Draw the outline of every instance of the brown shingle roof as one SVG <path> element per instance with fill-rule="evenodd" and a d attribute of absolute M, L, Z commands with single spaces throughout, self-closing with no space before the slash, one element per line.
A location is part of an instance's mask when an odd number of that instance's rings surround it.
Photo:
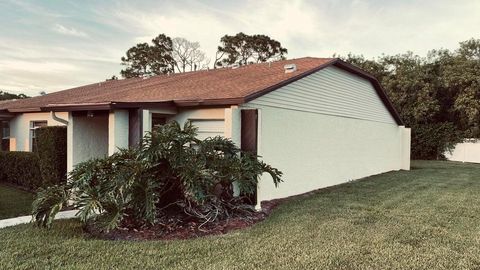
<path fill-rule="evenodd" d="M 125 106 L 135 103 L 152 103 L 172 102 L 178 106 L 212 105 L 217 104 L 222 105 L 241 104 L 293 81 L 301 78 L 330 65 L 334 65 L 366 78 L 370 80 L 387 107 L 399 124 L 401 124 L 401 120 L 376 79 L 370 75 L 336 58 L 318 58 L 307 57 L 268 63 L 254 64 L 236 68 L 226 68 L 183 73 L 168 75 L 159 75 L 144 79 L 136 78 L 106 81 L 61 91 L 41 96 L 0 104 L 0 110 L 6 110 L 11 112 L 46 111 L 56 108 L 68 108 L 87 105 L 92 106 L 105 104 L 109 106 L 113 104 Z M 290 73 L 284 73 L 284 65 L 294 63 L 297 67 L 297 71 Z"/>
<path fill-rule="evenodd" d="M 235 69 L 229 68 L 165 75 L 154 76 L 146 79 L 138 78 L 119 80 L 106 81 L 57 92 L 14 102 L 4 106 L 0 105 L 0 109 L 32 109 L 57 104 L 107 103 L 114 102 L 158 102 L 173 101 L 177 102 L 234 99 L 240 99 L 317 67 L 335 59 L 328 58 L 303 58 L 269 63 L 256 64 L 240 67 Z M 296 63 L 298 71 L 286 75 L 282 66 L 290 63 Z"/>

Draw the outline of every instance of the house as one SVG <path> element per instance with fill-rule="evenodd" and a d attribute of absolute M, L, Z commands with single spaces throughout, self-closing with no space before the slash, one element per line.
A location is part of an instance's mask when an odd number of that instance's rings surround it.
<path fill-rule="evenodd" d="M 368 176 L 394 170 L 408 170 L 410 166 L 410 129 L 406 128 L 377 80 L 362 70 L 335 58 L 307 58 L 219 69 L 132 79 L 106 81 L 28 99 L 9 102 L 0 104 L 0 117 L 9 128 L 9 134 L 5 134 L 3 139 L 8 140 L 10 151 L 31 151 L 35 146 L 35 128 L 47 125 L 68 125 L 68 167 L 70 171 L 75 164 L 88 159 L 109 155 L 121 148 L 136 144 L 144 133 L 150 131 L 152 127 L 175 119 L 181 124 L 190 119 L 199 129 L 199 137 L 222 135 L 231 139 L 244 150 L 256 152 L 268 163 L 284 171 L 284 182 L 277 189 L 266 174 L 260 179 L 257 195 L 258 201 L 290 196 Z"/>

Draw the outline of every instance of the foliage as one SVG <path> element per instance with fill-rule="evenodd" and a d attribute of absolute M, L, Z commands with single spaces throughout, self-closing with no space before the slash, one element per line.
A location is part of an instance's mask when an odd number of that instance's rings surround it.
<path fill-rule="evenodd" d="M 378 78 L 406 125 L 412 127 L 412 158 L 424 158 L 433 159 L 440 158 L 443 152 L 448 151 L 452 144 L 458 142 L 458 134 L 463 138 L 480 138 L 480 75 L 480 39 L 473 39 L 461 42 L 458 49 L 454 51 L 444 50 L 431 50 L 427 57 L 420 57 L 410 52 L 392 56 L 383 55 L 375 59 L 366 59 L 362 56 L 348 55 L 343 59 L 369 72 Z M 444 139 L 436 139 L 440 128 Z M 417 133 L 414 129 L 419 129 Z"/>
<path fill-rule="evenodd" d="M 92 221 L 105 230 L 111 230 L 126 222 L 136 222 L 139 226 L 152 224 L 172 211 L 185 213 L 206 223 L 219 219 L 223 219 L 243 211 L 242 198 L 234 197 L 232 186 L 235 182 L 242 194 L 252 194 L 256 189 L 258 176 L 264 173 L 270 174 L 276 186 L 281 182 L 281 172 L 259 160 L 256 156 L 241 152 L 230 140 L 220 137 L 209 138 L 203 141 L 196 139 L 196 129 L 188 122 L 182 130 L 178 123 L 172 122 L 158 128 L 144 137 L 141 144 L 137 148 L 124 149 L 106 158 L 89 160 L 78 165 L 71 174 L 69 184 L 64 187 L 66 193 L 70 193 L 74 203 L 74 208 L 79 209 L 79 216 L 83 222 Z M 40 193 L 35 203 L 34 218 L 40 226 L 49 226 L 58 206 L 63 206 L 68 198 L 58 191 L 58 186 Z"/>
<path fill-rule="evenodd" d="M 455 144 L 463 141 L 460 133 L 456 131 L 453 124 L 449 122 L 445 122 L 443 123 L 429 123 L 412 126 L 412 140 L 411 155 L 417 159 L 445 159 L 444 153 L 454 150 Z"/>
<path fill-rule="evenodd" d="M 28 98 L 28 96 L 24 94 L 16 94 L 10 93 L 3 91 L 0 90 L 0 101 L 3 100 L 21 99 Z"/>
<path fill-rule="evenodd" d="M 284 59 L 284 57 L 288 52 L 287 48 L 282 47 L 280 42 L 273 39 L 268 36 L 256 34 L 257 35 L 248 35 L 241 32 L 233 36 L 226 35 L 221 38 L 221 46 L 218 47 L 217 51 L 217 55 L 214 66 L 222 66 L 234 64 L 245 65 L 251 63 L 256 63 L 265 62 L 269 60 L 279 60 Z"/>
<path fill-rule="evenodd" d="M 39 165 L 41 174 L 43 181 L 43 186 L 55 184 L 61 184 L 66 182 L 67 164 L 67 128 L 63 126 L 50 126 L 40 128 L 36 131 L 37 141 L 37 153 L 39 157 Z"/>
<path fill-rule="evenodd" d="M 197 42 L 193 42 L 181 37 L 177 37 L 172 40 L 172 55 L 174 60 L 174 64 L 177 72 L 195 71 L 201 69 L 207 68 L 209 61 L 206 57 L 205 53 L 200 49 L 200 44 Z"/>
<path fill-rule="evenodd" d="M 36 153 L 28 152 L 0 152 L 0 181 L 17 185 L 25 188 L 30 190 L 34 190 L 42 185 L 42 180 L 39 167 L 39 162 L 38 157 Z"/>
<path fill-rule="evenodd" d="M 126 54 L 127 55 L 121 58 L 122 64 L 127 67 L 119 73 L 125 78 L 149 76 L 172 73 L 174 70 L 174 60 L 172 54 L 172 42 L 171 38 L 163 34 L 159 34 L 156 38 L 152 39 L 152 45 L 145 43 L 140 43 L 133 47 L 127 50 Z"/>
<path fill-rule="evenodd" d="M 56 214 L 65 206 L 67 205 L 68 199 L 68 194 L 64 187 L 56 185 L 50 186 L 46 189 L 40 188 L 38 192 L 35 200 L 32 205 L 34 215 L 33 219 L 37 222 L 37 225 L 45 227 L 50 227 Z"/>

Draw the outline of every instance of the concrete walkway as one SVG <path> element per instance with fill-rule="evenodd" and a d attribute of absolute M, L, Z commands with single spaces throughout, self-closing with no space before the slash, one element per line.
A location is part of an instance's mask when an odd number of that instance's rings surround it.
<path fill-rule="evenodd" d="M 28 215 L 30 216 L 23 216 L 12 218 L 0 220 L 0 229 L 2 228 L 23 224 L 30 223 L 32 219 L 32 216 Z M 77 210 L 70 210 L 68 211 L 62 211 L 57 214 L 55 218 L 55 220 L 60 219 L 65 219 L 76 218 L 75 214 L 79 211 Z"/>

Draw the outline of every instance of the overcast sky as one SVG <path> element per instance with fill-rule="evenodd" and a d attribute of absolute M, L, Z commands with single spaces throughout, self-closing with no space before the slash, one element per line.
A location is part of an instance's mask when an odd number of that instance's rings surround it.
<path fill-rule="evenodd" d="M 445 1 L 439 0 L 415 1 L 355 0 L 351 1 L 327 0 L 323 1 L 293 0 L 276 1 L 272 0 L 232 1 L 222 0 L 200 1 L 190 0 L 156 1 L 47 1 L 0 0 L 0 89 L 36 95 L 43 89 L 47 93 L 104 80 L 121 71 L 120 59 L 127 49 L 139 42 L 148 41 L 160 33 L 173 37 L 184 37 L 192 41 L 198 41 L 207 55 L 213 58 L 221 36 L 242 31 L 248 34 L 265 34 L 279 41 L 289 50 L 288 59 L 306 56 L 329 57 L 335 53 L 344 54 L 350 52 L 368 57 L 405 52 L 409 50 L 421 55 L 434 48 L 456 49 L 459 41 L 480 37 L 480 0 Z"/>

